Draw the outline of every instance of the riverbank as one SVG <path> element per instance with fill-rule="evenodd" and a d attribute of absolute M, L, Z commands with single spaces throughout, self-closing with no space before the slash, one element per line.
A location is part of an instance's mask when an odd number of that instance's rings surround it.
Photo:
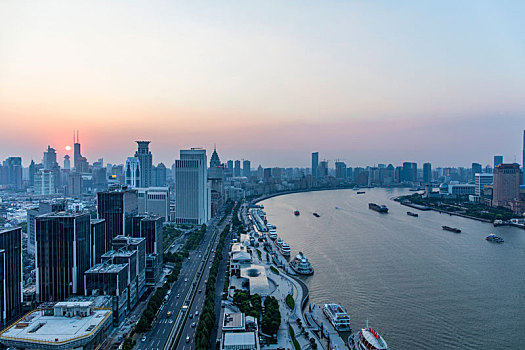
<path fill-rule="evenodd" d="M 321 188 L 304 189 L 300 190 L 294 190 L 279 192 L 271 194 L 264 195 L 254 199 L 249 202 L 254 205 L 260 202 L 274 197 L 291 194 L 300 193 L 313 192 L 326 191 L 337 190 L 348 189 L 352 189 L 355 187 L 353 186 L 344 186 L 346 187 L 327 188 L 329 187 Z M 366 187 L 360 187 L 360 189 L 363 188 L 368 188 Z"/>
<path fill-rule="evenodd" d="M 423 206 L 409 202 L 405 202 L 399 199 L 403 197 L 399 197 L 394 199 L 394 200 L 399 202 L 402 205 L 410 207 L 416 209 L 424 211 L 426 211 L 430 210 L 451 215 L 458 216 L 470 219 L 488 223 L 492 223 L 493 221 L 492 220 L 480 218 L 456 212 L 452 212 L 435 208 L 427 206 Z"/>

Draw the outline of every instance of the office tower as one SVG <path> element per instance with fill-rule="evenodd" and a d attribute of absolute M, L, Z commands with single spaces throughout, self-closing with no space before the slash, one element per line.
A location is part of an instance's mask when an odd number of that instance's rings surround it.
<path fill-rule="evenodd" d="M 8 157 L 3 163 L 3 167 L 1 167 L 2 173 L 0 176 L 0 185 L 3 184 L 13 189 L 20 189 L 23 187 L 22 174 L 22 164 L 21 157 Z"/>
<path fill-rule="evenodd" d="M 56 152 L 54 148 L 53 148 L 48 145 L 47 151 L 44 152 L 43 161 L 43 165 L 45 170 L 52 170 L 57 164 L 56 156 Z"/>
<path fill-rule="evenodd" d="M 503 163 L 494 168 L 493 177 L 493 206 L 509 206 L 512 201 L 519 200 L 520 194 L 520 172 L 519 165 L 515 164 L 507 164 Z"/>
<path fill-rule="evenodd" d="M 271 173 L 272 178 L 277 179 L 281 179 L 282 177 L 282 172 L 281 168 L 277 167 L 273 167 L 275 168 L 272 168 Z"/>
<path fill-rule="evenodd" d="M 103 263 L 120 264 L 127 264 L 128 268 L 128 275 L 126 281 L 128 292 L 129 297 L 127 306 L 128 310 L 135 306 L 139 298 L 138 294 L 137 283 L 137 271 L 139 262 L 138 259 L 138 252 L 136 251 L 125 248 L 120 248 L 117 250 L 112 250 L 105 253 L 102 257 Z"/>
<path fill-rule="evenodd" d="M 125 188 L 126 187 L 121 188 L 117 187 L 117 188 L 97 193 L 97 210 L 99 219 L 105 219 L 106 227 L 106 251 L 111 249 L 111 240 L 118 235 L 132 235 L 132 218 L 138 214 L 138 198 L 137 191 Z"/>
<path fill-rule="evenodd" d="M 408 181 L 416 182 L 417 180 L 417 163 L 413 162 L 411 163 L 410 180 Z"/>
<path fill-rule="evenodd" d="M 140 187 L 150 187 L 152 184 L 152 155 L 149 149 L 149 145 L 150 141 L 135 141 L 138 145 L 138 149 L 135 154 L 135 158 L 139 159 L 140 167 Z"/>
<path fill-rule="evenodd" d="M 92 170 L 92 187 L 94 192 L 102 191 L 106 190 L 108 188 L 107 173 L 106 168 L 102 167 L 94 167 Z"/>
<path fill-rule="evenodd" d="M 146 239 L 140 237 L 118 236 L 113 239 L 113 249 L 117 251 L 122 249 L 129 250 L 137 252 L 136 281 L 138 297 L 139 298 L 142 296 L 145 290 L 146 280 L 145 273 L 147 264 L 146 243 Z"/>
<path fill-rule="evenodd" d="M 311 156 L 312 156 L 312 159 L 311 164 L 312 162 L 311 168 L 313 178 L 318 176 L 317 171 L 319 163 L 319 153 L 317 152 L 313 152 Z"/>
<path fill-rule="evenodd" d="M 65 155 L 64 157 L 63 168 L 65 170 L 70 170 L 70 157 L 69 155 Z"/>
<path fill-rule="evenodd" d="M 483 192 L 484 187 L 493 183 L 493 174 L 485 173 L 476 173 L 475 176 L 475 195 L 480 196 Z"/>
<path fill-rule="evenodd" d="M 35 254 L 36 236 L 36 220 L 35 220 L 37 216 L 53 212 L 66 211 L 67 201 L 63 199 L 53 199 L 51 200 L 41 200 L 38 206 L 31 208 L 27 210 L 27 231 L 28 237 L 27 248 L 30 254 Z"/>
<path fill-rule="evenodd" d="M 347 167 L 346 171 L 347 175 L 346 173 L 347 180 L 348 179 L 352 181 L 353 181 L 353 168 L 351 167 Z"/>
<path fill-rule="evenodd" d="M 432 172 L 431 163 L 424 163 L 423 166 L 423 183 L 426 184 L 430 184 L 432 181 Z"/>
<path fill-rule="evenodd" d="M 328 161 L 325 160 L 320 162 L 319 163 L 317 170 L 317 177 L 322 178 L 328 176 Z"/>
<path fill-rule="evenodd" d="M 207 184 L 207 165 L 206 150 L 202 149 L 193 148 L 189 150 L 180 150 L 180 159 L 175 161 L 176 167 L 176 222 L 179 224 L 204 224 L 209 220 L 211 208 L 209 188 Z"/>
<path fill-rule="evenodd" d="M 22 236 L 21 227 L 14 228 L 0 229 L 0 256 L 1 260 L 0 267 L 0 290 L 1 299 L 0 302 L 0 328 L 4 328 L 12 321 L 19 317 L 22 312 L 23 290 L 22 250 Z"/>
<path fill-rule="evenodd" d="M 29 186 L 34 186 L 34 180 L 35 174 L 37 170 L 36 169 L 36 165 L 32 159 L 31 162 L 29 166 Z"/>
<path fill-rule="evenodd" d="M 48 170 L 40 169 L 35 175 L 35 187 L 34 185 L 35 190 L 35 194 L 40 195 L 51 195 L 55 193 L 55 175 L 52 171 Z"/>
<path fill-rule="evenodd" d="M 336 178 L 339 179 L 346 179 L 347 175 L 346 170 L 346 165 L 345 163 L 340 161 L 336 161 L 335 164 L 336 174 Z"/>
<path fill-rule="evenodd" d="M 106 227 L 104 219 L 91 219 L 90 222 L 90 266 L 94 266 L 94 265 L 102 262 L 102 255 L 107 252 L 106 247 L 107 238 L 106 235 Z"/>
<path fill-rule="evenodd" d="M 157 167 L 156 168 L 156 174 L 154 184 L 154 186 L 158 187 L 162 187 L 166 186 L 167 173 L 165 165 L 163 163 L 159 163 Z"/>
<path fill-rule="evenodd" d="M 74 139 L 74 154 L 73 159 L 74 163 L 74 167 L 77 172 L 84 172 L 80 169 L 81 167 L 79 163 L 80 158 L 83 158 L 81 154 L 81 146 L 79 140 L 78 129 L 76 132 L 76 140 L 75 137 L 75 133 L 73 133 Z"/>
<path fill-rule="evenodd" d="M 155 283 L 159 275 L 163 260 L 162 220 L 163 219 L 158 216 L 153 215 L 139 216 L 136 217 L 139 228 L 134 234 L 135 237 L 141 237 L 145 239 L 146 245 L 146 283 Z"/>
<path fill-rule="evenodd" d="M 478 163 L 472 163 L 471 169 L 472 175 L 472 180 L 475 180 L 475 175 L 478 173 L 482 173 L 482 165 Z"/>
<path fill-rule="evenodd" d="M 64 300 L 75 294 L 84 294 L 84 272 L 90 268 L 90 213 L 80 212 L 73 213 L 63 212 L 43 214 L 36 218 L 36 297 L 39 302 L 56 301 Z"/>
<path fill-rule="evenodd" d="M 157 215 L 161 217 L 163 222 L 167 222 L 170 221 L 170 191 L 169 187 L 151 187 L 147 188 L 137 188 L 138 198 L 138 214 L 144 214 L 148 213 Z"/>
<path fill-rule="evenodd" d="M 82 194 L 82 189 L 83 179 L 81 174 L 77 172 L 72 172 L 68 174 L 68 181 L 67 194 L 74 197 L 81 196 Z"/>
<path fill-rule="evenodd" d="M 260 164 L 257 169 L 257 177 L 259 180 L 263 179 L 264 175 L 264 170 L 262 166 Z"/>
<path fill-rule="evenodd" d="M 522 167 L 523 181 L 523 185 L 525 185 L 525 129 L 523 132 L 523 146 L 522 163 Z"/>
<path fill-rule="evenodd" d="M 125 184 L 129 186 L 134 188 L 141 187 L 141 169 L 139 159 L 136 157 L 128 157 L 126 160 L 125 181 Z"/>
<path fill-rule="evenodd" d="M 272 178 L 272 169 L 270 168 L 264 168 L 263 171 L 263 178 L 264 180 L 268 180 Z"/>
<path fill-rule="evenodd" d="M 251 175 L 251 162 L 248 160 L 243 160 L 243 168 L 242 172 L 243 172 L 242 176 L 246 177 L 249 179 Z"/>
<path fill-rule="evenodd" d="M 210 159 L 210 168 L 212 168 L 216 167 L 221 166 L 221 164 L 220 159 L 216 150 L 216 147 L 214 147 L 214 150 Z"/>
<path fill-rule="evenodd" d="M 232 160 L 228 160 L 227 163 L 227 168 L 229 169 L 233 169 L 234 165 L 234 164 Z"/>
<path fill-rule="evenodd" d="M 234 177 L 240 177 L 241 175 L 241 161 L 239 160 L 235 160 L 234 171 Z"/>
<path fill-rule="evenodd" d="M 499 165 L 502 164 L 503 164 L 503 156 L 499 155 L 495 155 L 494 158 L 494 162 L 493 166 L 494 168 Z"/>

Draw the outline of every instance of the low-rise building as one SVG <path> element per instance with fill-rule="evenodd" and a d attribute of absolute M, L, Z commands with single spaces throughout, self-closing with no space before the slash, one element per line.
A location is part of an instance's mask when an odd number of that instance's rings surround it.
<path fill-rule="evenodd" d="M 44 349 L 61 350 L 72 349 L 93 350 L 99 348 L 100 344 L 104 341 L 112 326 L 112 310 L 107 308 L 95 308 L 92 302 L 60 302 L 50 306 L 44 306 L 27 314 L 0 334 L 0 341 L 4 346 L 25 349 Z"/>

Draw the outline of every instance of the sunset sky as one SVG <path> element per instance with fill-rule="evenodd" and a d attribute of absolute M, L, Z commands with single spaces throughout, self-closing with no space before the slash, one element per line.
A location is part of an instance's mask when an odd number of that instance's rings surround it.
<path fill-rule="evenodd" d="M 178 156 L 178 149 L 199 146 L 212 150 L 215 143 L 222 160 L 246 158 L 252 160 L 252 166 L 309 166 L 311 151 L 320 151 L 320 158 L 345 160 L 349 166 L 383 163 L 399 163 L 406 160 L 444 165 L 469 166 L 472 161 L 490 164 L 493 154 L 504 154 L 506 162 L 521 161 L 522 135 L 525 124 L 525 1 L 517 1 L 265 1 L 31 1 L 13 0 L 0 2 L 0 160 L 20 154 L 26 166 L 32 158 L 39 162 L 48 144 L 57 149 L 62 159 L 65 145 L 72 145 L 73 129 L 79 129 L 84 155 L 91 162 L 102 156 L 109 163 L 121 163 L 136 150 L 135 140 L 150 139 L 155 164 L 162 161 L 169 167 Z"/>

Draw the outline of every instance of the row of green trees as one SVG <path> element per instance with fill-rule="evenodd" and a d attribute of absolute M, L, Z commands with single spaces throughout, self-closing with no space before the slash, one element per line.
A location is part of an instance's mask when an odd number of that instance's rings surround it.
<path fill-rule="evenodd" d="M 250 296 L 249 292 L 242 291 L 237 289 L 234 294 L 233 300 L 233 304 L 237 306 L 241 312 L 245 313 L 246 315 L 254 317 L 259 321 L 262 310 L 262 300 L 260 294 L 255 294 Z"/>
<path fill-rule="evenodd" d="M 212 263 L 205 291 L 206 295 L 204 305 L 195 335 L 195 350 L 204 350 L 209 349 L 211 332 L 215 324 L 216 317 L 215 308 L 215 288 L 219 265 L 221 260 L 226 238 L 230 230 L 230 225 L 226 225 L 226 226 L 220 235 L 219 241 L 216 248 L 216 254 Z"/>
<path fill-rule="evenodd" d="M 279 304 L 276 298 L 272 296 L 267 296 L 264 302 L 264 308 L 262 316 L 261 327 L 263 332 L 269 335 L 274 335 L 278 332 L 281 322 L 281 316 L 279 308 Z"/>

